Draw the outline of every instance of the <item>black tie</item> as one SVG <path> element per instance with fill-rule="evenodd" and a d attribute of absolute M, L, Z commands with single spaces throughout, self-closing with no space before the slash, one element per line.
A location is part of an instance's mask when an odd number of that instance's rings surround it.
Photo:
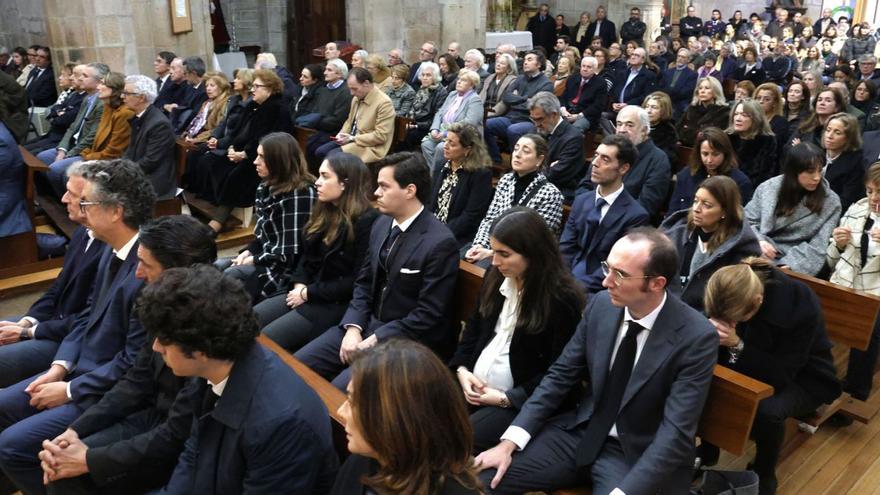
<path fill-rule="evenodd" d="M 586 466 L 592 464 L 597 458 L 612 427 L 615 423 L 623 396 L 629 381 L 635 359 L 637 346 L 636 335 L 643 330 L 642 326 L 633 321 L 629 321 L 627 332 L 618 349 L 612 368 L 602 392 L 601 397 L 597 398 L 596 407 L 586 429 L 584 436 L 578 446 L 576 454 L 576 461 L 578 466 Z"/>
<path fill-rule="evenodd" d="M 380 262 L 382 266 L 387 272 L 388 263 L 388 259 L 391 252 L 397 239 L 403 231 L 398 226 L 394 226 L 391 231 L 389 235 L 386 239 L 380 252 Z"/>
<path fill-rule="evenodd" d="M 212 413 L 216 406 L 217 401 L 219 400 L 220 396 L 216 394 L 210 386 L 206 391 L 203 400 L 201 415 L 204 416 L 208 414 Z"/>
<path fill-rule="evenodd" d="M 106 295 L 124 261 L 114 254 L 111 258 L 108 268 L 107 275 L 102 286 L 98 301 L 102 301 Z"/>

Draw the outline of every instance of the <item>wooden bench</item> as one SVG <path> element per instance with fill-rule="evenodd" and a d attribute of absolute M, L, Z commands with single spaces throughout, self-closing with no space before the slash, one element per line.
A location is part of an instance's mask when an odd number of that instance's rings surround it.
<path fill-rule="evenodd" d="M 402 149 L 402 146 L 405 144 L 408 132 L 408 126 L 415 123 L 415 120 L 401 116 L 396 116 L 394 122 L 394 131 L 392 145 L 392 149 Z"/>

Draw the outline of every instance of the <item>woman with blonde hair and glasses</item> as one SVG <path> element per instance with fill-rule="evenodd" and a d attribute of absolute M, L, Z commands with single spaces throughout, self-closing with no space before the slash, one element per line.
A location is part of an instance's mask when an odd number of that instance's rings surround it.
<path fill-rule="evenodd" d="M 448 370 L 432 351 L 420 344 L 409 340 L 392 339 L 355 358 L 351 366 L 351 379 L 347 387 L 348 397 L 338 411 L 344 422 L 348 449 L 351 454 L 340 469 L 330 495 L 404 494 L 409 495 L 477 495 L 481 493 L 472 454 L 473 435 L 464 398 Z"/>

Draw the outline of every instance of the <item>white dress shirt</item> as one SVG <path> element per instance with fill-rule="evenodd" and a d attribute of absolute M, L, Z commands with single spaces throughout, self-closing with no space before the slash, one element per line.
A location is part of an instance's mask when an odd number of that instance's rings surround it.
<path fill-rule="evenodd" d="M 606 204 L 602 206 L 600 213 L 600 224 L 604 218 L 611 206 L 623 192 L 624 188 L 622 182 L 617 190 L 606 195 L 602 195 L 598 187 L 597 186 L 596 193 L 596 199 L 603 198 L 606 202 Z"/>
<path fill-rule="evenodd" d="M 509 350 L 518 316 L 520 295 L 515 284 L 511 278 L 505 278 L 498 290 L 505 298 L 503 305 L 494 329 L 495 335 L 482 351 L 474 366 L 473 374 L 492 388 L 505 392 L 513 387 L 513 379 L 509 359 Z"/>

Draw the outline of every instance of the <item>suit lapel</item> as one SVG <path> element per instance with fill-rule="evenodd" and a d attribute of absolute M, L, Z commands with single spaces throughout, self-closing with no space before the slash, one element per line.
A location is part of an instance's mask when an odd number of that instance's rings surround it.
<path fill-rule="evenodd" d="M 675 300 L 667 294 L 667 300 L 647 338 L 645 345 L 635 366 L 621 402 L 621 411 L 628 402 L 653 375 L 668 358 L 678 340 L 678 331 L 681 326 L 676 316 Z"/>
<path fill-rule="evenodd" d="M 596 330 L 593 341 L 594 345 L 587 345 L 588 353 L 588 362 L 590 366 L 590 379 L 594 400 L 598 400 L 603 390 L 609 372 L 611 356 L 623 316 L 623 308 L 616 308 L 612 306 L 614 317 L 601 318 Z"/>
<path fill-rule="evenodd" d="M 137 249 L 138 243 L 135 242 L 125 261 L 120 267 L 105 296 L 101 301 L 96 301 L 96 306 L 91 313 L 90 318 L 89 327 L 93 326 L 96 322 L 100 320 L 114 298 L 116 293 L 137 265 Z M 101 261 L 103 268 L 96 280 L 96 288 L 100 294 L 100 284 L 103 280 L 110 263 L 111 257 L 116 256 L 112 249 L 108 244 L 107 249 L 109 256 L 105 254 L 105 258 Z"/>
<path fill-rule="evenodd" d="M 424 232 L 424 221 L 425 215 L 432 215 L 425 209 L 408 228 L 405 232 L 402 232 L 389 255 L 390 261 L 387 276 L 389 284 L 397 277 L 412 253 L 417 251 L 424 238 L 421 234 Z"/>
<path fill-rule="evenodd" d="M 597 226 L 595 234 L 590 234 L 589 245 L 586 251 L 591 252 L 605 235 L 611 226 L 617 223 L 623 215 L 629 205 L 627 200 L 624 195 L 620 195 L 610 206 L 604 217 Z"/>

